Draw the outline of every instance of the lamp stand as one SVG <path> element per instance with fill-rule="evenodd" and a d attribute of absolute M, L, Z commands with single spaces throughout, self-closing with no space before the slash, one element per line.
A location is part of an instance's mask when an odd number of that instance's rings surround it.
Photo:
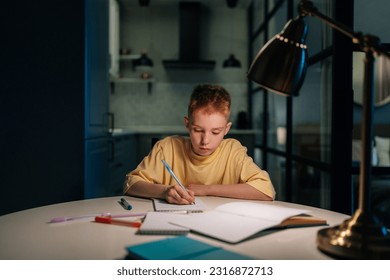
<path fill-rule="evenodd" d="M 361 46 L 365 53 L 364 68 L 363 106 L 362 125 L 362 130 L 361 135 L 363 152 L 361 156 L 359 187 L 359 206 L 351 218 L 345 221 L 341 225 L 331 228 L 323 229 L 318 232 L 317 239 L 318 248 L 324 252 L 337 257 L 352 259 L 390 259 L 390 232 L 373 214 L 371 208 L 371 171 L 372 147 L 373 125 L 373 116 L 374 104 L 373 100 L 374 60 L 373 51 L 376 50 L 374 46 L 379 45 L 379 38 L 367 35 L 360 38 Z"/>
<path fill-rule="evenodd" d="M 346 259 L 390 259 L 390 239 L 386 228 L 377 221 L 373 216 L 358 209 L 354 214 L 351 219 L 344 221 L 341 225 L 330 228 L 323 229 L 318 232 L 317 239 L 318 248 L 325 253 L 337 258 Z"/>
<path fill-rule="evenodd" d="M 371 213 L 370 200 L 370 196 L 372 137 L 373 127 L 372 123 L 373 101 L 373 62 L 374 60 L 372 51 L 367 51 L 365 59 L 363 106 L 362 137 L 362 141 L 363 151 L 360 170 L 359 201 L 359 207 L 351 218 L 345 221 L 341 225 L 331 228 L 323 229 L 318 232 L 317 241 L 319 249 L 334 256 L 351 259 L 390 259 L 390 234 L 386 227 L 381 224 Z"/>

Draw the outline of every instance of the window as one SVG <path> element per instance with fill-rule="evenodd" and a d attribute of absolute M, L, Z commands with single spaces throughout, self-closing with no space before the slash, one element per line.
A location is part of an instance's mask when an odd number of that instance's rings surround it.
<path fill-rule="evenodd" d="M 252 82 L 248 82 L 248 96 L 253 127 L 261 131 L 257 141 L 257 146 L 262 155 L 260 165 L 269 172 L 277 192 L 277 199 L 329 209 L 350 214 L 352 210 L 352 191 L 351 158 L 353 106 L 352 91 L 352 43 L 348 43 L 344 35 L 335 33 L 318 19 L 307 17 L 306 21 L 309 27 L 307 42 L 309 49 L 309 65 L 304 83 L 298 97 L 285 97 L 276 95 L 261 88 Z M 282 29 L 286 22 L 297 15 L 298 1 L 286 0 L 265 1 L 253 1 L 248 11 L 250 15 L 249 29 L 250 39 L 249 52 L 252 60 L 262 45 Z M 318 1 L 313 3 L 323 13 L 346 25 L 352 24 L 353 11 L 347 8 L 351 1 Z M 338 11 L 344 12 L 340 17 Z"/>

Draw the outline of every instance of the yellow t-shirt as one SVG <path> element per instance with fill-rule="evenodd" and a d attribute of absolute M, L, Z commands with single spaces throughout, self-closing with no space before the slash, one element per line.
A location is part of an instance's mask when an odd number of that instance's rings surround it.
<path fill-rule="evenodd" d="M 168 185 L 172 185 L 176 183 L 170 175 L 163 164 L 162 159 L 166 161 L 184 186 L 191 184 L 202 184 L 206 185 L 215 184 L 226 184 L 247 183 L 268 196 L 274 198 L 275 194 L 274 188 L 267 172 L 259 168 L 247 154 L 246 148 L 238 141 L 234 139 L 224 139 L 216 150 L 210 156 L 198 156 L 191 151 L 191 143 L 189 137 L 177 136 L 170 136 L 161 140 L 156 143 L 148 156 L 146 156 L 136 169 L 127 174 L 127 179 L 124 185 L 124 194 L 135 182 L 142 181 Z"/>

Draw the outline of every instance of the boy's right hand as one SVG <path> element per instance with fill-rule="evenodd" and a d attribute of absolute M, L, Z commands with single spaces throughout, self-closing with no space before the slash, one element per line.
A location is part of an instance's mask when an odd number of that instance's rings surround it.
<path fill-rule="evenodd" d="M 165 189 L 164 194 L 165 199 L 168 203 L 185 205 L 192 204 L 195 200 L 194 192 L 189 190 L 188 189 L 188 194 L 178 185 L 172 185 L 174 186 L 170 186 Z"/>

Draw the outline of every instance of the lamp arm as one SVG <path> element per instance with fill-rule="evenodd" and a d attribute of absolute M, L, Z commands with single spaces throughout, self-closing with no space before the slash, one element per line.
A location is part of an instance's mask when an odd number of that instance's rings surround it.
<path fill-rule="evenodd" d="M 376 36 L 367 34 L 366 35 L 360 32 L 356 32 L 348 27 L 332 19 L 318 11 L 318 9 L 314 5 L 312 1 L 305 0 L 301 0 L 298 6 L 298 11 L 300 16 L 310 16 L 318 18 L 331 27 L 336 30 L 351 38 L 353 43 L 358 44 L 360 48 L 363 52 L 372 52 L 378 55 L 384 55 L 390 59 L 390 54 L 382 47 L 380 43 L 380 39 Z"/>

